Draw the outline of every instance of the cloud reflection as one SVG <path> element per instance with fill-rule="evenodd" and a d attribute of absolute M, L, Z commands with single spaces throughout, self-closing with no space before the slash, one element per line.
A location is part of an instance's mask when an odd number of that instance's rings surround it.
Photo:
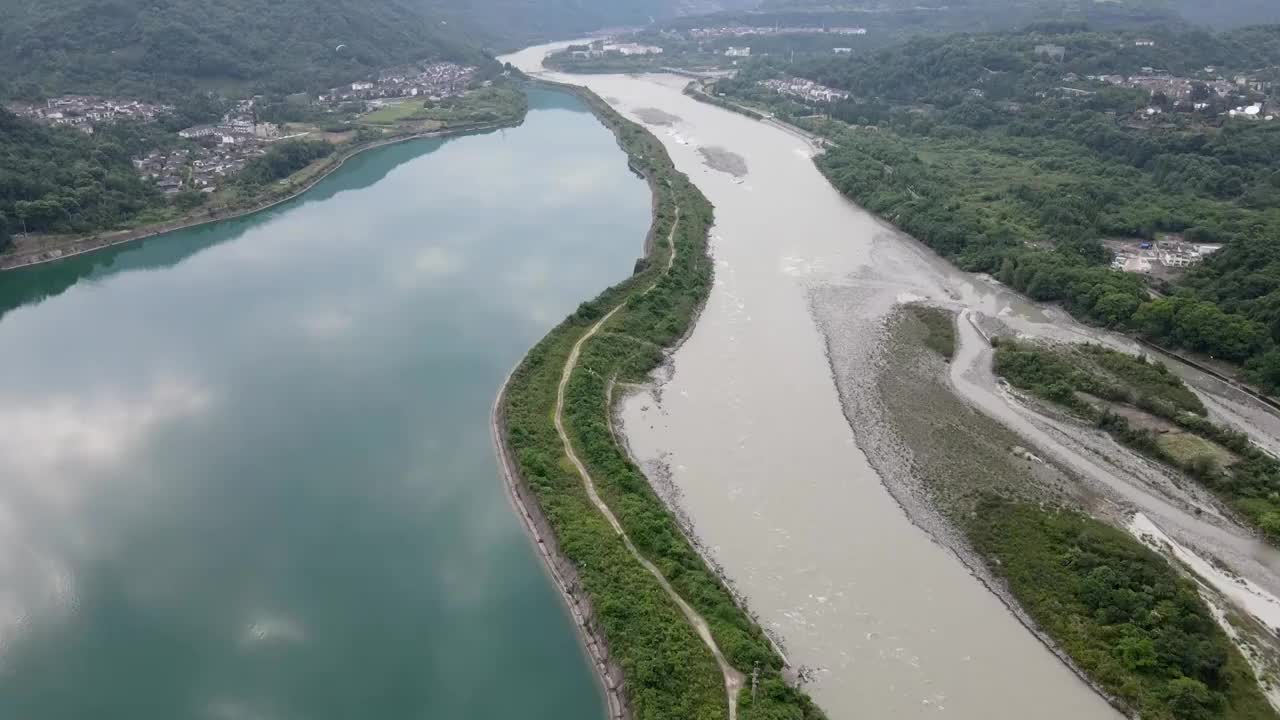
<path fill-rule="evenodd" d="M 74 603 L 75 594 L 71 555 L 91 547 L 83 505 L 101 478 L 122 470 L 131 456 L 162 424 L 203 413 L 212 405 L 211 391 L 192 380 L 172 375 L 159 378 L 135 396 L 114 389 L 82 395 L 61 394 L 30 401 L 15 397 L 0 400 L 0 659 L 7 652 L 36 609 L 66 611 Z"/>

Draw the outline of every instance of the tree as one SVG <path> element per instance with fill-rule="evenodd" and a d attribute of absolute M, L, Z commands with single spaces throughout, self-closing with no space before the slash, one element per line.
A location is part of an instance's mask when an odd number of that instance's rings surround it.
<path fill-rule="evenodd" d="M 1179 677 L 1169 681 L 1166 685 L 1163 698 L 1176 720 L 1210 720 L 1217 716 L 1217 711 L 1221 703 L 1220 696 L 1212 693 L 1206 685 L 1198 680 L 1188 677 Z"/>

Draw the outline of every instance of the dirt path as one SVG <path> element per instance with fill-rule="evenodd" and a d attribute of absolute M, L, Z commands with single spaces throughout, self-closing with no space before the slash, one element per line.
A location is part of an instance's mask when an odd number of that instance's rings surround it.
<path fill-rule="evenodd" d="M 567 385 L 579 363 L 582 347 L 625 305 L 625 301 L 615 307 L 588 330 L 574 345 L 566 361 L 558 387 L 554 418 L 554 425 L 564 447 L 566 455 L 581 477 L 590 500 L 622 539 L 629 552 L 659 583 L 664 590 L 677 605 L 713 655 L 722 672 L 728 701 L 729 720 L 737 720 L 737 697 L 744 683 L 744 676 L 727 661 L 714 639 L 706 620 L 681 597 L 658 568 L 638 551 L 607 504 L 598 494 L 594 481 L 576 453 L 564 427 L 563 412 Z M 676 255 L 674 236 L 679 223 L 679 208 L 667 239 L 670 250 L 666 271 L 671 271 Z M 646 294 L 656 286 L 656 282 L 646 290 Z"/>

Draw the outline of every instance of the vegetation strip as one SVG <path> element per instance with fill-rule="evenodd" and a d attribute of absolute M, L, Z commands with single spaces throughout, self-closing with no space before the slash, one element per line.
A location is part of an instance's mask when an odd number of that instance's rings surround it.
<path fill-rule="evenodd" d="M 667 579 L 655 565 L 640 554 L 611 510 L 600 496 L 589 472 L 577 456 L 563 424 L 563 411 L 566 388 L 574 371 L 578 366 L 582 347 L 625 305 L 625 301 L 613 309 L 585 333 L 574 346 L 566 362 L 557 393 L 557 402 L 554 422 L 568 458 L 582 479 L 591 502 L 605 517 L 613 529 L 622 539 L 631 555 L 655 577 L 664 590 L 677 605 L 712 653 L 724 677 L 730 720 L 737 720 L 737 695 L 743 684 L 743 675 L 727 662 L 711 634 L 707 623 L 672 587 Z M 676 254 L 673 238 L 679 223 L 679 207 L 668 239 L 669 251 L 667 270 L 673 265 Z M 656 287 L 656 282 L 645 293 Z"/>
<path fill-rule="evenodd" d="M 1258 687 L 1250 667 L 1215 620 L 1192 581 L 1182 577 L 1169 563 L 1125 532 L 1075 512 L 1007 501 L 993 497 L 981 503 L 966 532 L 993 572 L 1002 577 L 1030 616 L 1094 679 L 1122 702 L 1126 710 L 1144 718 L 1270 720 L 1277 716 Z"/>
<path fill-rule="evenodd" d="M 1252 443 L 1246 435 L 1218 426 L 1209 419 L 1201 400 L 1162 364 L 1093 345 L 1055 346 L 1000 339 L 996 344 L 995 371 L 1014 386 L 1067 409 L 1105 431 L 1122 444 L 1190 475 L 1265 535 L 1274 544 L 1280 544 L 1280 462 Z"/>
<path fill-rule="evenodd" d="M 505 385 L 495 424 L 518 498 L 527 498 L 529 515 L 549 529 L 547 560 L 564 575 L 567 599 L 587 620 L 582 624 L 607 659 L 605 673 L 621 672 L 627 714 L 637 717 L 728 718 L 733 694 L 738 716 L 748 720 L 824 717 L 806 696 L 783 681 L 784 663 L 762 631 L 693 548 L 673 517 L 609 432 L 607 387 L 612 378 L 641 382 L 685 334 L 711 288 L 712 265 L 706 247 L 713 211 L 704 197 L 674 166 L 659 140 L 583 88 L 549 84 L 576 93 L 616 135 L 634 170 L 649 182 L 655 202 L 652 237 L 667 237 L 668 244 L 650 242 L 635 275 L 582 306 L 530 351 Z M 753 687 L 725 686 L 734 673 L 754 674 Z M 702 637 L 690 621 L 697 616 L 706 621 Z M 721 650 L 722 666 L 711 648 Z"/>

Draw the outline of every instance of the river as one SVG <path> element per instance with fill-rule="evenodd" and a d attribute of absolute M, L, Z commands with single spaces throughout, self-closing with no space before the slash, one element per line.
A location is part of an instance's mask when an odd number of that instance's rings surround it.
<path fill-rule="evenodd" d="M 570 94 L 534 90 L 527 122 L 508 131 L 388 146 L 359 156 L 299 200 L 261 214 L 0 276 L 0 717 L 45 720 L 90 718 L 257 720 L 437 717 L 584 720 L 603 717 L 603 699 L 572 624 L 513 512 L 498 476 L 488 416 L 501 380 L 532 345 L 583 300 L 630 274 L 650 223 L 650 196 L 607 130 Z"/>
<path fill-rule="evenodd" d="M 1182 543 L 1217 552 L 1273 593 L 1280 585 L 1275 554 L 1240 530 L 1197 515 L 1195 498 L 1166 496 L 1168 478 L 1128 473 L 1142 462 L 1104 438 L 1034 419 L 996 386 L 967 318 L 985 318 L 1030 335 L 1072 341 L 1091 340 L 1133 349 L 1129 340 L 1083 328 L 1056 309 L 1036 306 L 988 279 L 961 272 L 839 195 L 817 171 L 809 141 L 783 128 L 697 102 L 682 93 L 687 79 L 673 75 L 567 76 L 542 70 L 547 45 L 507 58 L 525 71 L 588 86 L 626 116 L 648 126 L 717 209 L 711 248 L 718 274 L 703 316 L 655 386 L 624 399 L 618 414 L 634 455 L 760 619 L 781 641 L 792 664 L 812 670 L 812 695 L 834 718 L 946 716 L 974 720 L 996 717 L 1115 718 L 1120 716 L 1037 640 L 954 554 L 921 527 L 921 513 L 908 515 L 890 477 L 908 467 L 909 457 L 894 452 L 871 397 L 877 373 L 885 371 L 880 342 L 887 317 L 904 301 L 925 299 L 965 312 L 953 386 L 971 405 L 985 409 L 1083 477 L 1117 505 L 1142 510 Z M 1267 414 L 1201 378 L 1189 378 L 1222 419 L 1244 421 Z M 1108 458 L 1108 462 L 1077 463 L 1083 456 Z"/>

